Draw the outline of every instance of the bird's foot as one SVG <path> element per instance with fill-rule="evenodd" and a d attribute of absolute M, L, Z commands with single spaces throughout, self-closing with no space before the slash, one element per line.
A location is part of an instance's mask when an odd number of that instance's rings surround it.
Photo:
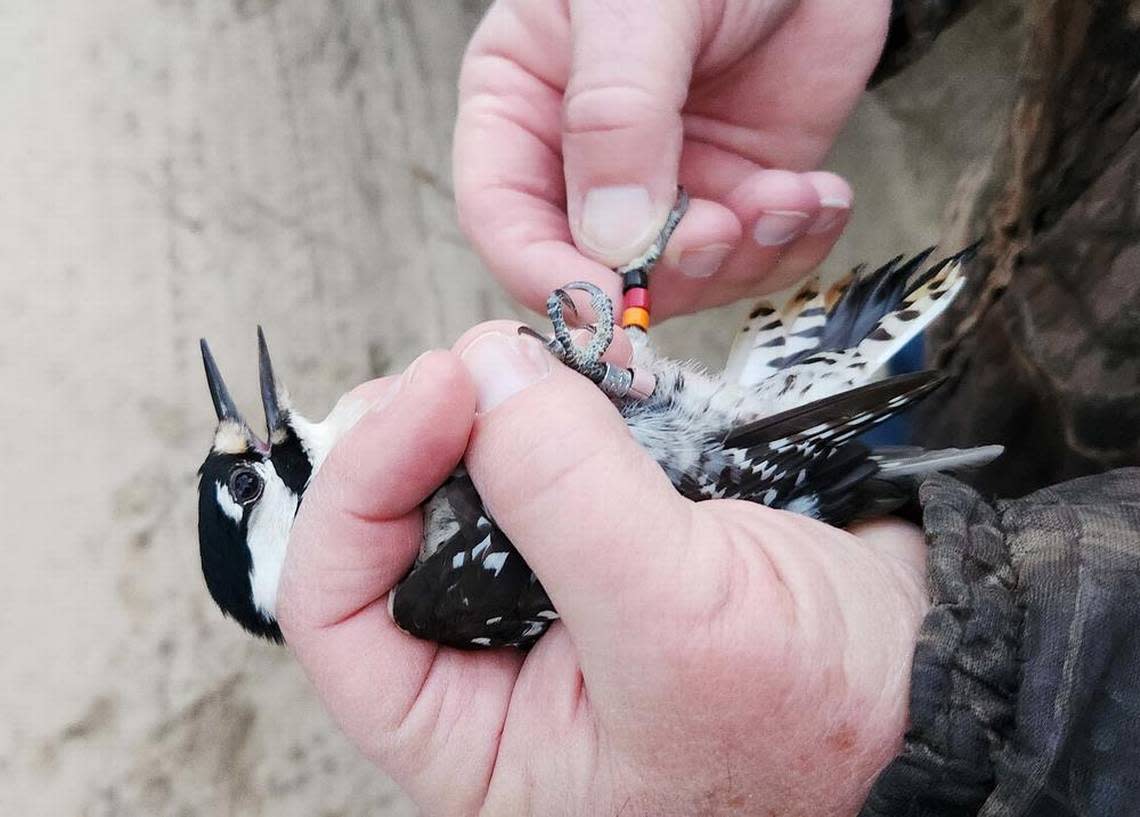
<path fill-rule="evenodd" d="M 553 329 L 553 337 L 546 338 L 528 327 L 520 327 L 518 332 L 538 339 L 565 365 L 593 381 L 609 396 L 616 399 L 646 399 L 655 388 L 655 377 L 650 373 L 615 365 L 602 359 L 613 340 L 616 321 L 613 303 L 603 290 L 589 282 L 575 281 L 553 291 L 547 300 L 547 310 Z M 644 293 L 648 285 L 647 275 L 659 260 L 672 234 L 687 210 L 689 200 L 684 188 L 678 188 L 677 200 L 657 238 L 639 257 L 614 271 L 622 277 L 623 289 L 628 299 L 631 291 Z M 578 291 L 588 294 L 596 323 L 584 326 L 569 291 Z M 648 326 L 648 297 L 637 303 L 637 307 L 626 310 L 641 314 L 641 320 L 625 326 L 640 328 L 643 332 Z M 586 346 L 576 344 L 571 331 L 576 328 L 585 328 L 591 334 Z"/>
<path fill-rule="evenodd" d="M 579 281 L 569 283 L 553 291 L 548 299 L 547 308 L 554 336 L 547 338 L 525 326 L 519 328 L 519 332 L 539 340 L 565 365 L 596 383 L 603 392 L 615 399 L 627 398 L 644 399 L 652 389 L 645 377 L 632 370 L 602 360 L 613 339 L 616 324 L 613 303 L 603 290 L 591 283 Z M 570 291 L 579 291 L 588 295 L 595 318 L 594 324 L 584 324 L 580 319 L 580 314 L 570 295 Z M 584 346 L 577 344 L 573 335 L 574 329 L 585 329 L 589 334 L 589 340 Z"/>
<path fill-rule="evenodd" d="M 576 281 L 553 291 L 547 302 L 547 310 L 553 330 L 553 337 L 550 343 L 551 350 L 564 364 L 598 383 L 604 376 L 604 364 L 601 359 L 613 341 L 615 322 L 614 307 L 609 297 L 597 286 L 588 282 Z M 579 291 L 588 294 L 591 307 L 595 314 L 595 323 L 584 327 L 577 309 L 570 295 L 569 291 Z M 585 346 L 578 346 L 570 332 L 575 328 L 587 328 L 591 337 Z"/>

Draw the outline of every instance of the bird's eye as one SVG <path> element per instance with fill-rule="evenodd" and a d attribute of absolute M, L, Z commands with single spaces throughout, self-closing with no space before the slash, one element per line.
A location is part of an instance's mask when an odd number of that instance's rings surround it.
<path fill-rule="evenodd" d="M 256 471 L 251 468 L 244 467 L 234 470 L 231 474 L 229 480 L 229 489 L 231 494 L 238 503 L 244 505 L 251 503 L 260 497 L 263 489 L 263 481 Z"/>

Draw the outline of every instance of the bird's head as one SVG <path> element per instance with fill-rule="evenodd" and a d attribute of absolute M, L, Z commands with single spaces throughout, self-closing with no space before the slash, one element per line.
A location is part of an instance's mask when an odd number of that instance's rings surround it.
<path fill-rule="evenodd" d="M 223 612 L 253 634 L 277 642 L 283 641 L 275 614 L 278 584 L 292 525 L 305 489 L 331 445 L 327 425 L 311 423 L 292 410 L 286 395 L 276 383 L 263 333 L 258 328 L 260 383 L 267 427 L 267 441 L 262 441 L 238 411 L 205 340 L 201 340 L 202 359 L 218 422 L 209 454 L 200 468 L 198 529 L 202 571 L 210 594 Z"/>

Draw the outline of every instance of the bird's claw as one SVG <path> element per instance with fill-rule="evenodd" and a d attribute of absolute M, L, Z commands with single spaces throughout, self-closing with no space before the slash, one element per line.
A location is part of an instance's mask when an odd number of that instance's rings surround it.
<path fill-rule="evenodd" d="M 567 285 L 567 287 L 555 289 L 552 295 L 558 298 L 561 304 L 564 315 L 569 315 L 570 321 L 575 327 L 579 326 L 581 320 L 581 316 L 573 299 L 565 289 L 574 287 Z"/>

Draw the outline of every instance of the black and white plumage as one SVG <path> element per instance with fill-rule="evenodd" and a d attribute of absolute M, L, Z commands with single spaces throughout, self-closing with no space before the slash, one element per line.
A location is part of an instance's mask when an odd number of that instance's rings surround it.
<path fill-rule="evenodd" d="M 694 501 L 719 498 L 749 500 L 842 526 L 858 516 L 885 513 L 905 503 L 924 474 L 981 465 L 1000 454 L 998 447 L 930 452 L 912 448 L 868 449 L 857 436 L 929 395 L 942 381 L 937 373 L 925 372 L 873 381 L 874 373 L 943 309 L 962 285 L 961 264 L 969 250 L 923 269 L 929 251 L 904 264 L 900 257 L 872 273 L 860 268 L 830 287 L 813 278 L 788 297 L 758 303 L 730 358 L 728 373 L 714 375 L 697 366 L 659 357 L 642 332 L 635 333 L 634 367 L 655 377 L 656 385 L 648 399 L 614 399 L 633 436 L 658 461 L 680 493 Z M 366 409 L 345 397 L 322 423 L 312 423 L 295 412 L 277 386 L 260 332 L 262 392 L 270 443 L 260 443 L 236 411 L 204 342 L 203 353 L 219 423 L 213 447 L 201 470 L 199 526 L 203 569 L 210 592 L 222 609 L 254 634 L 280 639 L 274 616 L 276 587 L 294 515 L 305 488 L 335 442 Z M 528 647 L 558 616 L 536 576 L 488 515 L 469 476 L 461 467 L 425 504 L 424 544 L 413 568 L 389 596 L 389 608 L 397 624 L 414 635 L 461 648 Z M 561 334 L 561 311 L 551 310 Z"/>

